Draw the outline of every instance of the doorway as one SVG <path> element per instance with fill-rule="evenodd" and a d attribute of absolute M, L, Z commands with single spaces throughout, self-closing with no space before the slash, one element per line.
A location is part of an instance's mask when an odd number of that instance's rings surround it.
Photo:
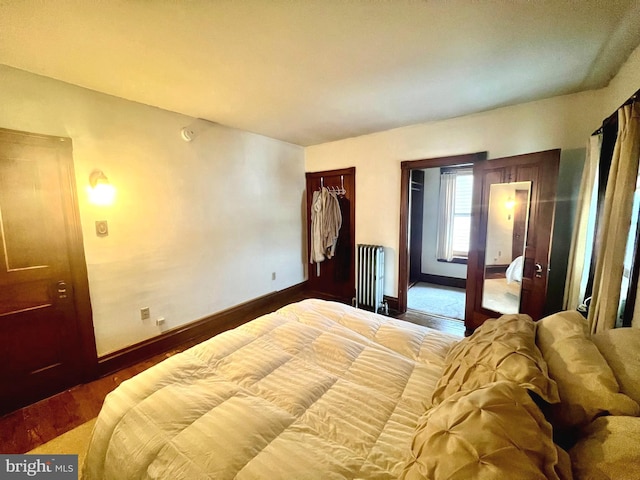
<path fill-rule="evenodd" d="M 425 267 L 427 263 L 438 265 L 436 255 L 436 231 L 440 186 L 440 170 L 472 165 L 486 158 L 486 152 L 471 154 L 401 162 L 401 199 L 398 304 L 399 313 L 404 313 L 410 308 L 435 316 L 452 318 L 463 320 L 466 278 L 466 262 L 459 256 L 454 256 L 440 263 L 440 267 L 433 267 L 431 273 Z M 409 292 L 411 290 L 411 307 L 409 303 Z M 448 275 L 447 271 L 456 271 Z"/>
<path fill-rule="evenodd" d="M 398 307 L 400 314 L 407 310 L 407 293 L 409 286 L 410 233 L 411 189 L 411 170 L 467 164 L 473 165 L 473 193 L 470 240 L 467 264 L 467 274 L 465 319 L 466 333 L 470 334 L 488 318 L 494 318 L 508 312 L 492 310 L 485 301 L 493 298 L 488 287 L 496 275 L 507 278 L 503 283 L 515 280 L 518 284 L 519 312 L 528 314 L 535 319 L 541 318 L 545 306 L 552 230 L 554 222 L 556 190 L 560 153 L 558 149 L 490 160 L 486 160 L 486 152 L 475 154 L 415 161 L 401 162 L 401 192 Z M 492 190 L 506 184 L 512 196 L 511 201 L 500 202 L 501 218 L 507 214 L 510 224 L 508 248 L 490 248 L 489 243 L 496 238 L 488 235 L 491 217 Z M 516 207 L 517 200 L 529 205 L 528 219 L 524 220 L 516 209 L 516 216 L 521 217 L 514 223 L 512 209 Z M 522 243 L 521 247 L 513 249 L 514 238 Z M 529 201 L 523 202 L 523 195 L 526 188 Z M 509 289 L 499 291 L 500 295 L 512 293 Z M 508 213 L 504 209 L 509 203 L 513 203 Z M 519 258 L 513 259 L 512 255 L 521 251 Z M 508 261 L 502 257 L 506 254 L 510 255 Z"/>
<path fill-rule="evenodd" d="M 73 169 L 71 139 L 0 129 L 0 278 L 0 415 L 51 395 L 96 376 L 97 360 L 86 270 Z"/>
<path fill-rule="evenodd" d="M 424 169 L 415 169 L 410 172 L 411 189 L 410 198 L 410 210 L 409 287 L 407 295 L 407 308 L 421 313 L 463 321 L 465 312 L 466 262 L 470 236 L 471 196 L 473 184 L 472 177 L 472 170 L 469 165 L 457 165 L 446 167 L 435 167 Z M 450 189 L 445 188 L 440 184 L 449 185 Z M 441 222 L 447 228 L 441 228 Z"/>

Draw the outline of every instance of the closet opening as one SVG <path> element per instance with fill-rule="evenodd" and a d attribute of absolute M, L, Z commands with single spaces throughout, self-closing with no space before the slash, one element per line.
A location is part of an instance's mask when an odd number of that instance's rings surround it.
<path fill-rule="evenodd" d="M 486 159 L 486 152 L 472 154 L 402 162 L 401 211 L 398 300 L 398 309 L 402 314 L 408 310 L 436 317 L 464 321 L 466 293 L 467 261 L 470 248 L 473 187 L 473 163 Z"/>

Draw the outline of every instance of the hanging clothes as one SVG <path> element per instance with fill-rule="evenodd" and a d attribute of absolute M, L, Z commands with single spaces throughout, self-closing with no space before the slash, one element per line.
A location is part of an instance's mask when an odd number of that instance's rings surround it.
<path fill-rule="evenodd" d="M 327 259 L 334 258 L 336 246 L 342 224 L 342 217 L 339 203 L 337 195 L 333 192 L 327 190 L 327 194 L 325 206 L 324 225 L 324 246 Z"/>
<path fill-rule="evenodd" d="M 320 190 L 313 193 L 311 209 L 311 230 L 310 234 L 311 246 L 310 259 L 311 263 L 319 263 L 334 256 L 336 244 L 342 224 L 342 217 L 339 202 L 336 194 L 329 191 L 325 186 Z"/>
<path fill-rule="evenodd" d="M 311 221 L 310 244 L 310 263 L 321 263 L 325 258 L 322 246 L 322 217 L 323 213 L 322 200 L 322 191 L 314 191 L 313 194 L 311 209 Z"/>

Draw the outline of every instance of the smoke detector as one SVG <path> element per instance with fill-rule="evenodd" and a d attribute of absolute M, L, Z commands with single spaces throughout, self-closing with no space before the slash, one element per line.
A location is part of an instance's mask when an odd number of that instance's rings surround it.
<path fill-rule="evenodd" d="M 187 127 L 183 127 L 181 131 L 181 136 L 184 141 L 188 142 L 192 141 L 195 136 L 195 134 L 194 130 Z"/>

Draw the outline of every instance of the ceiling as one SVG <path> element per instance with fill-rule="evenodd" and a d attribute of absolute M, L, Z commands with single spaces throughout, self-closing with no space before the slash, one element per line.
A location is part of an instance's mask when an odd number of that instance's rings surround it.
<path fill-rule="evenodd" d="M 418 123 L 464 115 L 508 105 L 606 86 L 640 41 L 640 3 L 636 0 L 485 0 L 55 0 L 0 0 L 0 63 L 109 94 L 305 146 Z"/>

